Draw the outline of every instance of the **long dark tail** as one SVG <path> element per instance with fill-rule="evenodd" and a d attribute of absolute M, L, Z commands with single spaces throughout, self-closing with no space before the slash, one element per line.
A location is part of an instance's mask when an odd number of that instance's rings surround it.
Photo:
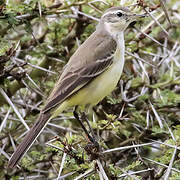
<path fill-rule="evenodd" d="M 31 129 L 30 130 L 23 140 L 19 145 L 16 150 L 11 157 L 8 164 L 8 167 L 11 168 L 15 167 L 18 162 L 28 150 L 39 135 L 45 127 L 48 122 L 49 122 L 51 114 L 49 113 L 51 112 L 46 112 L 45 114 L 41 113 L 38 119 Z"/>

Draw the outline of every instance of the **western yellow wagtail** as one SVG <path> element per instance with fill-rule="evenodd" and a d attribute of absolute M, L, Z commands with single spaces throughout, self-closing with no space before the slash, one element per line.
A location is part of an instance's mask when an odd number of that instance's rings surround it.
<path fill-rule="evenodd" d="M 117 84 L 121 76 L 125 60 L 124 57 L 125 46 L 124 39 L 124 32 L 128 25 L 133 21 L 140 17 L 144 17 L 144 15 L 138 15 L 131 12 L 126 8 L 120 7 L 114 7 L 109 9 L 103 14 L 97 27 L 95 32 L 80 46 L 72 56 L 66 66 L 48 99 L 44 107 L 41 111 L 39 117 L 36 122 L 19 145 L 16 150 L 13 154 L 9 161 L 9 167 L 14 167 L 18 162 L 21 158 L 31 146 L 50 120 L 56 117 L 63 111 L 69 107 L 76 106 L 93 106 L 95 105 L 111 92 L 113 91 Z"/>

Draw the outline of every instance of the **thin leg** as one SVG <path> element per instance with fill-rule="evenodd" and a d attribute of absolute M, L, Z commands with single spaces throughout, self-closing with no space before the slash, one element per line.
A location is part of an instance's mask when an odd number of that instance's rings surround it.
<path fill-rule="evenodd" d="M 78 121 L 83 129 L 89 140 L 93 143 L 96 141 L 90 136 L 90 135 L 84 125 L 79 117 L 79 116 L 76 110 L 77 110 L 77 106 L 76 106 L 74 111 L 73 112 L 74 116 Z M 86 118 L 84 113 L 82 117 L 84 118 L 83 119 L 84 121 Z M 83 117 L 83 116 L 84 116 L 85 117 Z"/>
<path fill-rule="evenodd" d="M 89 121 L 85 113 L 83 111 L 82 115 L 82 119 L 85 120 L 88 126 L 94 140 L 95 140 L 95 135 L 93 130 L 91 126 L 90 125 Z"/>

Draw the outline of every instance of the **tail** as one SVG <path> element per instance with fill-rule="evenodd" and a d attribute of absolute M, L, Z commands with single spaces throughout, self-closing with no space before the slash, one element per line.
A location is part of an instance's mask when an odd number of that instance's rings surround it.
<path fill-rule="evenodd" d="M 16 150 L 11 157 L 8 164 L 8 167 L 11 168 L 15 167 L 18 162 L 24 155 L 28 150 L 37 138 L 41 132 L 42 132 L 46 125 L 50 120 L 51 118 L 51 113 L 49 112 L 45 112 L 47 113 L 41 113 L 38 119 L 31 129 L 30 130 L 23 140 L 19 145 Z"/>

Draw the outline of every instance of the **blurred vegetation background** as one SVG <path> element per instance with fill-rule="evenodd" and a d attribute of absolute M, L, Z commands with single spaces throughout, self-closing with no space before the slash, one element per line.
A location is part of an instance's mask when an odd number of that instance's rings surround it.
<path fill-rule="evenodd" d="M 165 179 L 176 180 L 180 179 L 180 2 L 176 0 L 140 0 L 136 1 L 130 0 L 125 1 L 105 0 L 40 0 L 8 0 L 0 2 L 0 131 L 0 179 L 100 179 L 153 179 Z M 101 147 L 101 151 L 98 160 L 92 160 L 86 150 L 87 138 L 73 116 L 72 109 L 68 110 L 55 119 L 51 121 L 20 163 L 18 168 L 11 170 L 7 168 L 8 160 L 31 126 L 38 116 L 40 110 L 68 60 L 78 47 L 94 31 L 100 17 L 107 8 L 120 5 L 127 6 L 133 11 L 140 14 L 149 13 L 148 17 L 128 28 L 125 33 L 126 49 L 126 62 L 122 77 L 115 91 L 95 107 L 90 123 Z"/>

